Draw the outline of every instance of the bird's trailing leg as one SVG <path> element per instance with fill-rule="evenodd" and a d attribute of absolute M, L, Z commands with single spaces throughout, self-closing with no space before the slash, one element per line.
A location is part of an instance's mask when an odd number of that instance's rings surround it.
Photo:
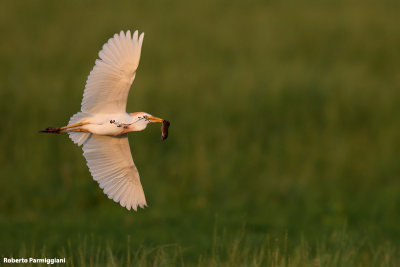
<path fill-rule="evenodd" d="M 73 124 L 58 128 L 61 130 L 63 130 L 67 129 L 81 126 L 89 124 L 89 122 L 82 122 L 74 124 Z"/>
<path fill-rule="evenodd" d="M 44 133 L 62 133 L 74 131 L 77 132 L 84 131 L 81 129 L 76 127 L 79 127 L 90 123 L 88 122 L 81 122 L 79 123 L 73 124 L 58 128 L 53 128 L 49 127 L 42 131 L 39 132 Z M 74 130 L 69 131 L 65 131 L 72 128 Z"/>
<path fill-rule="evenodd" d="M 88 132 L 90 131 L 80 128 L 74 128 L 72 129 L 60 130 L 59 133 L 63 133 L 76 132 Z"/>

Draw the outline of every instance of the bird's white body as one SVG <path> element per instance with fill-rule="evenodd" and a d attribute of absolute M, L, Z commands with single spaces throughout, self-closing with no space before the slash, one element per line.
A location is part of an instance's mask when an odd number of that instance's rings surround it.
<path fill-rule="evenodd" d="M 80 128 L 84 129 L 93 134 L 102 135 L 107 135 L 114 136 L 123 134 L 128 132 L 139 131 L 144 130 L 147 126 L 148 122 L 142 117 L 145 116 L 151 116 L 150 114 L 144 113 L 138 112 L 140 113 L 134 113 L 134 115 L 130 115 L 129 113 L 122 113 L 100 114 L 95 114 L 87 118 L 86 122 L 90 123 L 85 125 Z"/>
<path fill-rule="evenodd" d="M 126 106 L 129 90 L 134 79 L 139 62 L 143 37 L 143 33 L 139 36 L 136 30 L 132 36 L 129 30 L 125 33 L 121 31 L 120 34 L 115 34 L 103 47 L 99 54 L 100 59 L 96 60 L 95 65 L 87 80 L 82 101 L 81 111 L 72 116 L 67 127 L 55 128 L 48 128 L 43 132 L 68 132 L 70 137 L 76 144 L 81 145 L 90 171 L 93 177 L 108 196 L 128 209 L 136 210 L 138 206 L 142 208 L 147 205 L 137 169 L 132 159 L 127 134 L 129 132 L 145 130 L 147 123 L 164 121 L 145 112 L 127 113 Z"/>
<path fill-rule="evenodd" d="M 109 122 L 113 120 L 126 124 L 130 124 L 133 120 L 128 113 L 123 114 L 96 114 L 89 118 L 86 122 L 90 123 L 82 126 L 82 128 L 93 134 L 102 135 L 109 135 L 113 136 L 122 134 L 125 128 L 121 127 L 118 127 L 118 125 Z"/>

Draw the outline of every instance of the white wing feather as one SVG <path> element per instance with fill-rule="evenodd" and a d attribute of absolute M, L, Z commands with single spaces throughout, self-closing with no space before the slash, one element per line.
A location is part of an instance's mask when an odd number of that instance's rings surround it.
<path fill-rule="evenodd" d="M 128 139 L 126 134 L 118 136 L 108 136 L 92 135 L 83 146 L 83 154 L 86 158 L 89 169 L 93 177 L 98 183 L 108 197 L 116 202 L 118 202 L 129 210 L 132 208 L 136 211 L 138 206 L 142 208 L 147 205 L 138 172 L 132 159 Z"/>
<path fill-rule="evenodd" d="M 119 35 L 115 34 L 113 38 L 110 38 L 99 53 L 100 59 L 96 60 L 95 65 L 88 77 L 85 88 L 81 107 L 81 111 L 93 114 L 98 113 L 125 113 L 128 94 L 132 83 L 135 77 L 136 71 L 139 63 L 144 32 L 138 38 L 138 31 L 135 31 L 132 37 L 130 31 L 125 32 L 121 31 Z"/>

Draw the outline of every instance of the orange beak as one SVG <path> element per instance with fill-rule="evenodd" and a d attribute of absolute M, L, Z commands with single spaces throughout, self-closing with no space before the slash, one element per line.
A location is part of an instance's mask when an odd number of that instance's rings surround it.
<path fill-rule="evenodd" d="M 147 116 L 147 119 L 151 121 L 149 122 L 163 122 L 163 119 L 156 117 L 151 116 Z"/>

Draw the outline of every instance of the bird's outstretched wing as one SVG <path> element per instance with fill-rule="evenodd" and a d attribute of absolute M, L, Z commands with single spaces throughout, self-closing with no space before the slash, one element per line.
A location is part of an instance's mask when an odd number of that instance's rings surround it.
<path fill-rule="evenodd" d="M 85 88 L 81 107 L 81 111 L 89 113 L 125 113 L 128 94 L 136 73 L 140 58 L 142 44 L 144 35 L 143 32 L 138 38 L 138 31 L 135 31 L 132 37 L 130 31 L 125 33 L 121 30 L 120 35 L 116 34 L 105 43 L 99 54 L 100 59 L 96 60 L 95 65 L 88 77 Z"/>
<path fill-rule="evenodd" d="M 108 136 L 92 135 L 88 141 L 83 145 L 83 153 L 87 161 L 87 164 L 93 177 L 98 183 L 108 197 L 116 202 L 118 202 L 129 210 L 132 208 L 137 211 L 137 206 L 142 207 L 147 206 L 142 186 L 140 180 L 138 172 L 132 159 L 128 139 L 126 134 L 118 136 Z"/>

